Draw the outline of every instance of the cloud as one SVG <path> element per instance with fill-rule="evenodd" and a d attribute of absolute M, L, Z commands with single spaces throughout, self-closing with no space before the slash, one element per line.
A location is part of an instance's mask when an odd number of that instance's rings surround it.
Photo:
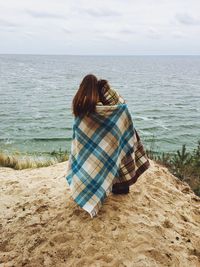
<path fill-rule="evenodd" d="M 10 27 L 15 28 L 13 27 L 17 27 L 20 25 L 18 23 L 14 23 L 6 20 L 4 19 L 0 19 L 0 27 L 3 27 L 1 26 L 6 27 Z"/>
<path fill-rule="evenodd" d="M 101 30 L 95 30 L 95 34 L 94 36 L 96 40 L 100 40 L 104 42 L 107 41 L 116 41 L 120 43 L 125 42 L 127 41 L 124 35 L 123 38 L 120 33 L 120 31 L 116 30 L 110 30 L 108 29 L 103 31 Z"/>
<path fill-rule="evenodd" d="M 179 23 L 186 25 L 200 25 L 200 19 L 197 19 L 193 17 L 186 13 L 181 13 L 183 14 L 176 14 L 176 19 L 177 19 Z"/>
<path fill-rule="evenodd" d="M 127 0 L 104 0 L 100 1 L 84 0 L 71 1 L 67 0 L 23 0 L 19 1 L 13 0 L 9 0 L 0 2 L 0 37 L 2 41 L 0 43 L 0 53 L 17 52 L 59 54 L 63 53 L 72 54 L 115 54 L 142 53 L 146 54 L 157 53 L 182 53 L 200 54 L 200 37 L 199 33 L 200 27 L 200 16 L 198 12 L 200 8 L 200 1 L 196 0 L 175 0 L 171 1 L 143 0 L 139 1 Z M 21 46 L 16 46 L 17 42 L 21 42 Z M 181 46 L 177 46 L 180 41 Z"/>
<path fill-rule="evenodd" d="M 123 30 L 122 28 L 119 32 L 119 34 L 123 34 L 127 35 L 131 34 L 129 35 L 134 34 L 136 33 L 136 31 L 131 29 L 125 28 Z"/>
<path fill-rule="evenodd" d="M 74 33 L 70 30 L 66 28 L 62 28 L 62 31 L 67 34 L 71 34 Z"/>
<path fill-rule="evenodd" d="M 182 39 L 186 37 L 186 35 L 180 31 L 176 31 L 172 32 L 172 37 L 179 39 Z"/>
<path fill-rule="evenodd" d="M 52 19 L 52 18 L 55 19 L 65 19 L 66 17 L 64 15 L 53 13 L 41 11 L 30 10 L 26 10 L 26 13 L 32 17 L 37 18 Z"/>
<path fill-rule="evenodd" d="M 147 35 L 146 33 L 147 37 L 148 37 L 152 39 L 160 39 L 162 36 L 160 32 L 156 29 L 153 27 L 149 27 L 147 31 Z"/>
<path fill-rule="evenodd" d="M 31 31 L 28 31 L 24 32 L 24 35 L 30 37 L 34 36 L 35 34 L 35 33 Z"/>
<path fill-rule="evenodd" d="M 95 8 L 90 8 L 88 9 L 82 9 L 82 13 L 83 12 L 93 17 L 107 17 L 120 16 L 122 15 L 118 12 L 114 10 L 101 8 L 97 9 L 98 8 L 93 9 Z"/>

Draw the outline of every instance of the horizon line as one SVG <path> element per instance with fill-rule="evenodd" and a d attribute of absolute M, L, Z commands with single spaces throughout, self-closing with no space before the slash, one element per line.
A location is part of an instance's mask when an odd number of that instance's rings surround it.
<path fill-rule="evenodd" d="M 32 53 L 0 53 L 0 55 L 22 55 L 39 56 L 200 56 L 200 54 L 53 54 L 52 52 L 52 54 Z"/>

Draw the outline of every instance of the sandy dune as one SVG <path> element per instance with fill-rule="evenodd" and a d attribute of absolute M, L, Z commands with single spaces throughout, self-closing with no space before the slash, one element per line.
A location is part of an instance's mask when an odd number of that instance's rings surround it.
<path fill-rule="evenodd" d="M 0 168 L 1 191 L 0 200 L 0 215 L 1 219 L 0 226 L 1 239 L 0 244 L 0 266 L 46 266 L 50 267 L 77 266 L 115 266 L 149 267 L 166 266 L 195 267 L 200 265 L 200 198 L 194 195 L 188 186 L 169 173 L 167 169 L 160 166 L 151 161 L 151 168 L 131 187 L 129 195 L 110 195 L 105 202 L 97 217 L 92 219 L 88 213 L 77 206 L 70 197 L 68 186 L 65 179 L 66 167 L 66 162 L 43 168 L 18 171 L 7 168 Z"/>

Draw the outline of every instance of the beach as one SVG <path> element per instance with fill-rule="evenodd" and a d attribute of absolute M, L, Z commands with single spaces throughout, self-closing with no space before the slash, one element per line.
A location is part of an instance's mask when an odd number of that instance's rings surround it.
<path fill-rule="evenodd" d="M 1 235 L 0 252 L 0 267 L 23 266 L 29 266 L 33 267 L 48 266 L 70 267 L 75 266 L 107 266 L 156 267 L 174 266 L 181 267 L 200 267 L 200 198 L 194 194 L 188 185 L 174 176 L 165 168 L 151 160 L 151 166 L 138 180 L 135 184 L 130 187 L 130 193 L 126 195 L 114 195 L 110 192 L 97 216 L 93 218 L 76 204 L 71 197 L 69 187 L 65 178 L 67 166 L 67 162 L 60 163 L 47 167 L 33 169 L 15 170 L 8 168 L 0 167 L 1 190 L 0 201 L 0 231 Z"/>

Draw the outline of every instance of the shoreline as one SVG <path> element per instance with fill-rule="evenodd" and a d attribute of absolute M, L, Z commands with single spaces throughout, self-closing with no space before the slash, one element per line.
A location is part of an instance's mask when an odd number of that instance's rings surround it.
<path fill-rule="evenodd" d="M 147 149 L 146 152 L 148 157 L 163 166 L 167 167 L 170 172 L 181 180 L 187 182 L 197 196 L 200 196 L 200 139 L 197 146 L 198 147 L 191 152 L 188 152 L 186 147 L 187 146 L 183 145 L 181 150 L 179 150 L 175 153 L 162 153 L 153 151 Z M 70 152 L 66 150 L 62 152 L 61 147 L 58 151 L 54 151 L 47 153 L 48 157 L 40 156 L 36 154 L 32 155 L 26 153 L 22 154 L 17 153 L 12 155 L 6 154 L 0 152 L 0 167 L 9 167 L 18 170 L 51 166 L 52 165 L 58 163 L 63 162 L 69 159 Z"/>

